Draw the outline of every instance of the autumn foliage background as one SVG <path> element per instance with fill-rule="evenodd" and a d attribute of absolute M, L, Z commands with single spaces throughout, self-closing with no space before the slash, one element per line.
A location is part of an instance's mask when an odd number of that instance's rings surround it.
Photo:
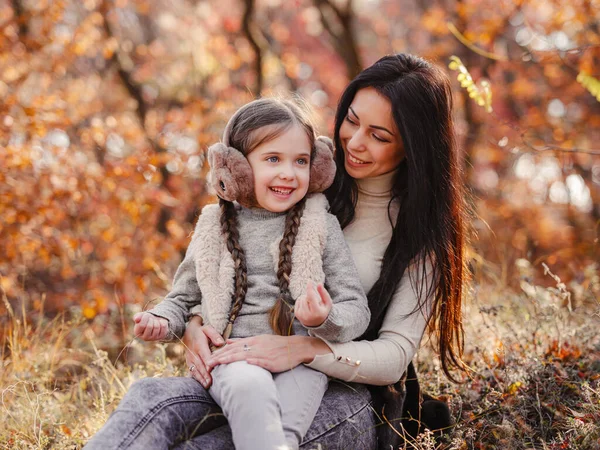
<path fill-rule="evenodd" d="M 131 314 L 162 298 L 182 257 L 201 206 L 214 199 L 205 190 L 205 148 L 219 139 L 225 121 L 239 106 L 259 95 L 301 94 L 312 105 L 322 133 L 331 135 L 336 101 L 350 78 L 383 55 L 398 51 L 418 54 L 445 68 L 454 81 L 455 116 L 472 214 L 473 230 L 469 252 L 473 280 L 465 312 L 467 362 L 476 370 L 473 380 L 461 386 L 447 384 L 427 346 L 418 354 L 426 388 L 447 398 L 457 423 L 445 443 L 435 443 L 427 436 L 412 445 L 421 448 L 600 448 L 599 344 L 596 330 L 599 316 L 600 118 L 600 6 L 596 0 L 551 1 L 433 0 L 416 1 L 348 0 L 171 0 L 0 0 L 0 296 L 0 333 L 2 341 L 0 440 L 8 448 L 78 448 L 98 429 L 131 382 L 144 375 L 182 373 L 182 346 L 140 344 L 132 339 Z"/>

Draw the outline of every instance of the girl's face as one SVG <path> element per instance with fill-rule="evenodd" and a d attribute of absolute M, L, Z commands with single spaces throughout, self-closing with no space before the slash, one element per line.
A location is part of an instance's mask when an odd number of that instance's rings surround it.
<path fill-rule="evenodd" d="M 310 165 L 311 145 L 305 129 L 298 125 L 294 125 L 277 137 L 261 144 L 246 156 L 254 173 L 254 186 L 256 198 L 260 207 L 271 212 L 283 212 L 288 210 L 304 198 L 308 190 L 310 175 Z"/>
<path fill-rule="evenodd" d="M 353 99 L 339 133 L 345 157 L 345 168 L 349 175 L 356 179 L 375 177 L 395 170 L 405 156 L 402 140 L 393 118 L 390 101 L 370 86 L 359 90 Z"/>

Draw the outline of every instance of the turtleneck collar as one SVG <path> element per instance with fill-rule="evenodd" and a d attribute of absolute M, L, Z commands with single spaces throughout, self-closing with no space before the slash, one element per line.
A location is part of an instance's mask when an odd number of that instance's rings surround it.
<path fill-rule="evenodd" d="M 397 174 L 397 170 L 374 177 L 360 179 L 356 179 L 359 193 L 367 197 L 390 199 L 391 197 L 391 193 L 394 176 Z"/>
<path fill-rule="evenodd" d="M 243 217 L 250 219 L 259 220 L 267 220 L 278 217 L 286 215 L 288 211 L 280 212 L 272 212 L 262 208 L 258 207 L 249 208 L 236 204 L 238 210 L 238 214 Z"/>

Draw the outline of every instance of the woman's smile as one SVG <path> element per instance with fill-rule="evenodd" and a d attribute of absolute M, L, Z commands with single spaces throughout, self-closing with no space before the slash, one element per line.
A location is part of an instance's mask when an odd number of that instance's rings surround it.
<path fill-rule="evenodd" d="M 347 160 L 348 164 L 354 167 L 357 167 L 364 166 L 371 163 L 370 162 L 361 160 L 353 155 L 348 151 L 347 154 Z"/>

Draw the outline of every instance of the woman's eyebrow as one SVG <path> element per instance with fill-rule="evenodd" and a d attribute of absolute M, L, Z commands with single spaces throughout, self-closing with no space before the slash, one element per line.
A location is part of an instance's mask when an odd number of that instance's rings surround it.
<path fill-rule="evenodd" d="M 394 136 L 394 133 L 393 133 L 384 127 L 376 125 L 369 125 L 369 127 L 387 132 L 388 133 L 393 136 Z M 359 119 L 359 117 L 351 106 L 349 106 L 349 109 L 356 118 Z"/>

